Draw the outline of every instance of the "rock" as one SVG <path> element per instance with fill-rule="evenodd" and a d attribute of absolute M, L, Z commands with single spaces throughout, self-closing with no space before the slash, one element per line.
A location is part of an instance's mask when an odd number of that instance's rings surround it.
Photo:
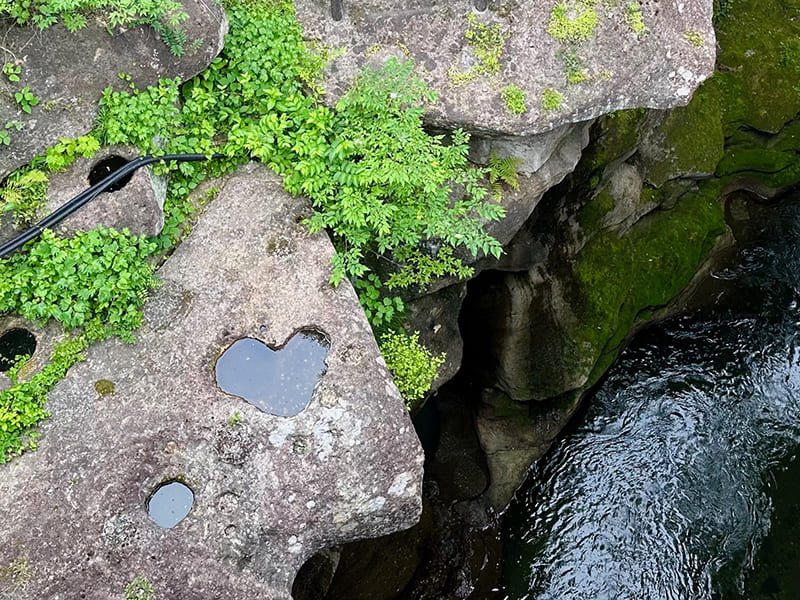
<path fill-rule="evenodd" d="M 331 3 L 326 0 L 296 0 L 297 14 L 307 36 L 335 48 L 346 47 L 348 51 L 329 67 L 326 85 L 329 101 L 335 102 L 365 65 L 378 66 L 390 56 L 414 59 L 422 76 L 439 92 L 440 102 L 429 109 L 428 120 L 445 128 L 463 127 L 471 130 L 523 135 L 545 132 L 570 122 L 584 121 L 617 109 L 643 107 L 666 109 L 687 103 L 697 85 L 714 71 L 715 45 L 711 0 L 691 3 L 640 3 L 645 32 L 635 33 L 626 14 L 627 4 L 605 5 L 593 4 L 585 18 L 596 17 L 596 27 L 585 27 L 585 39 L 564 40 L 565 28 L 555 32 L 556 38 L 548 32 L 555 4 L 538 2 L 492 3 L 491 11 L 475 12 L 469 0 L 438 1 L 424 0 L 401 6 L 389 0 L 343 0 L 341 20 L 332 19 Z M 511 83 L 527 94 L 524 114 L 514 114 L 504 106 L 500 91 Z M 542 99 L 546 89 L 556 90 L 564 99 L 548 110 Z M 579 3 L 566 2 L 566 19 L 577 17 L 583 9 Z M 573 85 L 566 80 L 570 67 L 585 80 Z M 497 74 L 486 73 L 494 68 L 490 61 L 500 53 Z"/>
<path fill-rule="evenodd" d="M 156 84 L 160 78 L 180 78 L 185 81 L 203 70 L 221 50 L 228 25 L 224 10 L 218 4 L 196 0 L 182 0 L 189 18 L 180 25 L 187 33 L 186 51 L 180 57 L 173 55 L 151 27 L 139 26 L 109 35 L 102 15 L 87 19 L 88 26 L 72 34 L 60 23 L 41 31 L 36 27 L 15 27 L 8 18 L 0 27 L 3 42 L 0 54 L 3 63 L 10 62 L 21 67 L 20 82 L 3 84 L 12 93 L 26 86 L 41 100 L 28 114 L 21 111 L 11 93 L 0 95 L 0 123 L 21 122 L 22 130 L 9 130 L 11 143 L 0 155 L 0 179 L 63 138 L 74 138 L 91 131 L 97 112 L 97 104 L 105 88 L 111 85 L 121 88 L 127 85 L 117 75 L 125 72 L 139 89 Z"/>
<path fill-rule="evenodd" d="M 136 170 L 127 182 L 123 179 L 117 184 L 121 189 L 100 194 L 88 204 L 62 222 L 58 229 L 61 234 L 72 235 L 76 230 L 88 231 L 100 225 L 119 230 L 126 228 L 134 235 L 144 234 L 153 237 L 160 233 L 164 223 L 163 207 L 166 194 L 166 177 L 155 176 L 149 168 L 145 167 Z M 104 148 L 91 159 L 79 158 L 66 172 L 53 174 L 48 187 L 47 212 L 52 212 L 94 183 L 138 156 L 136 149 L 113 146 Z"/>
<path fill-rule="evenodd" d="M 0 566 L 13 562 L 20 547 L 26 548 L 32 577 L 26 588 L 10 591 L 9 600 L 67 597 L 116 598 L 136 575 L 148 578 L 159 597 L 192 600 L 255 598 L 288 600 L 294 576 L 307 559 L 319 551 L 352 540 L 383 535 L 412 526 L 419 516 L 423 455 L 400 396 L 392 382 L 351 285 L 329 286 L 333 248 L 324 233 L 312 235 L 299 222 L 310 209 L 305 201 L 285 194 L 277 177 L 262 166 L 247 166 L 230 179 L 186 240 L 158 272 L 164 283 L 146 307 L 145 321 L 133 345 L 110 339 L 87 350 L 87 360 L 74 367 L 52 392 L 48 406 L 53 416 L 42 425 L 39 449 L 1 467 Z M 328 337 L 327 367 L 306 409 L 290 418 L 269 415 L 216 387 L 215 361 L 233 341 L 247 336 L 278 347 L 299 330 L 312 328 Z M 163 481 L 180 480 L 192 489 L 195 501 L 187 517 L 172 529 L 163 529 L 149 518 L 146 508 L 151 494 Z M 101 379 L 114 383 L 114 393 L 101 395 L 94 386 Z"/>
<path fill-rule="evenodd" d="M 482 449 L 485 453 L 491 482 L 482 499 L 497 513 L 502 512 L 526 477 L 530 465 L 544 455 L 559 432 L 565 427 L 578 405 L 580 394 L 574 394 L 551 402 L 531 404 L 515 402 L 498 390 L 486 389 L 482 396 L 482 400 L 475 417 L 475 425 Z"/>

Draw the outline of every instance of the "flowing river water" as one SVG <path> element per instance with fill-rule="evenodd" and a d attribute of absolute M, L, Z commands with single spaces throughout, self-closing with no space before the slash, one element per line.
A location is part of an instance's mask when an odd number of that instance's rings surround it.
<path fill-rule="evenodd" d="M 739 253 L 735 265 L 713 273 L 717 283 L 724 282 L 711 307 L 655 325 L 639 334 L 602 381 L 579 422 L 532 470 L 504 519 L 504 587 L 506 598 L 516 600 L 793 600 L 800 598 L 800 274 L 800 196 L 778 207 L 758 242 Z"/>

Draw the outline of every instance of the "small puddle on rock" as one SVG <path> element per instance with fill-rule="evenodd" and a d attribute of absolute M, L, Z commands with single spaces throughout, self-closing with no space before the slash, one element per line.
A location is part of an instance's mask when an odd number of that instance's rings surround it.
<path fill-rule="evenodd" d="M 172 481 L 160 485 L 148 500 L 148 513 L 151 519 L 163 528 L 172 528 L 185 518 L 192 508 L 194 497 L 192 490 L 182 482 Z"/>
<path fill-rule="evenodd" d="M 315 331 L 306 330 L 296 333 L 281 349 L 273 350 L 261 341 L 251 338 L 243 338 L 233 343 L 219 358 L 216 364 L 216 379 L 219 386 L 224 392 L 243 398 L 264 412 L 279 416 L 293 416 L 305 409 L 311 399 L 315 386 L 328 369 L 325 362 L 330 344 L 326 336 Z"/>
<path fill-rule="evenodd" d="M 6 331 L 0 335 L 0 372 L 7 372 L 15 363 L 16 357 L 25 355 L 32 356 L 37 346 L 36 337 L 29 331 L 23 328 L 13 328 Z"/>

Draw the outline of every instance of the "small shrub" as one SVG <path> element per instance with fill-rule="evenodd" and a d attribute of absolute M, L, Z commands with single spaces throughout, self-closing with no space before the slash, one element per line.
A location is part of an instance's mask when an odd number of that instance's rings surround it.
<path fill-rule="evenodd" d="M 501 90 L 501 96 L 504 102 L 506 109 L 513 114 L 521 114 L 527 111 L 526 100 L 526 92 L 514 84 L 510 84 Z"/>
<path fill-rule="evenodd" d="M 522 159 L 511 156 L 501 158 L 493 151 L 490 156 L 489 167 L 489 180 L 492 191 L 498 202 L 502 195 L 502 184 L 504 183 L 514 190 L 519 190 L 518 175 L 518 168 L 523 161 Z"/>
<path fill-rule="evenodd" d="M 382 336 L 379 345 L 387 365 L 406 404 L 410 408 L 426 394 L 438 373 L 438 369 L 445 362 L 445 353 L 435 357 L 420 343 L 418 337 L 419 333 L 409 334 L 397 332 L 391 332 Z"/>
<path fill-rule="evenodd" d="M 26 171 L 18 171 L 9 176 L 4 187 L 0 189 L 0 213 L 14 212 L 14 227 L 19 227 L 33 221 L 41 207 L 45 204 L 49 180 L 45 173 L 37 169 L 31 169 Z"/>

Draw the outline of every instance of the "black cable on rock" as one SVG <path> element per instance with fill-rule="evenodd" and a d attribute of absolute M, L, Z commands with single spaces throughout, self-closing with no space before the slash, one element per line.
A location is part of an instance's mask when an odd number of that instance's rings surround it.
<path fill-rule="evenodd" d="M 215 154 L 210 157 L 204 154 L 169 154 L 161 156 L 146 156 L 134 159 L 79 194 L 31 227 L 0 247 L 0 258 L 5 257 L 21 247 L 26 243 L 40 236 L 43 230 L 52 228 L 81 208 L 118 181 L 141 167 L 162 161 L 193 162 L 224 158 L 224 154 Z"/>

